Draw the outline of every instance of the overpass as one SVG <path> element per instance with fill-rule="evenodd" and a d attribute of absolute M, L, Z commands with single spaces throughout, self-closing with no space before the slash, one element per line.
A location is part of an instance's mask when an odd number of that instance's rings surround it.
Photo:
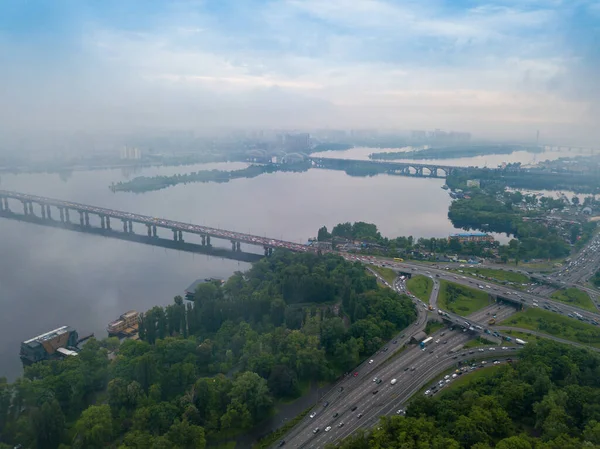
<path fill-rule="evenodd" d="M 398 162 L 380 161 L 362 160 L 342 159 L 315 157 L 311 157 L 310 159 L 317 168 L 325 168 L 341 170 L 366 169 L 375 169 L 379 171 L 391 174 L 425 177 L 444 178 L 456 171 L 467 167 L 461 167 L 433 164 L 423 164 L 408 162 Z"/>
<path fill-rule="evenodd" d="M 317 250 L 306 245 L 275 239 L 171 220 L 126 212 L 105 208 L 10 191 L 0 190 L 0 216 L 11 218 L 22 218 L 27 221 L 63 227 L 70 229 L 89 231 L 108 236 L 127 236 L 126 240 L 141 240 L 135 237 L 144 237 L 143 241 L 150 244 L 154 239 L 158 240 L 157 229 L 162 228 L 172 231 L 173 235 L 173 241 L 177 247 L 186 245 L 183 238 L 184 234 L 194 234 L 200 237 L 202 247 L 211 248 L 211 238 L 227 240 L 231 242 L 232 253 L 241 252 L 241 243 L 264 247 L 265 255 L 270 255 L 274 249 L 285 249 L 297 252 L 308 252 Z M 133 223 L 141 224 L 146 227 L 147 237 L 134 233 Z M 90 215 L 94 215 L 100 218 L 100 228 L 92 226 L 90 222 Z M 120 222 L 122 226 L 122 232 L 115 231 L 112 227 L 114 221 Z M 14 212 L 15 203 L 24 210 L 21 215 Z M 78 224 L 71 221 L 71 214 L 78 215 Z M 57 210 L 59 216 L 54 220 L 52 213 Z M 34 211 L 34 204 L 39 211 L 40 215 L 36 215 Z"/>

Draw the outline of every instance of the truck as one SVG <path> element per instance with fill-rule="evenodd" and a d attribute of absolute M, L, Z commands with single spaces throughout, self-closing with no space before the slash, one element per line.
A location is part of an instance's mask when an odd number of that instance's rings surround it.
<path fill-rule="evenodd" d="M 434 309 L 432 305 L 428 305 L 428 310 L 433 311 Z"/>
<path fill-rule="evenodd" d="M 401 258 L 394 258 L 393 260 L 396 262 L 402 262 L 405 261 Z"/>
<path fill-rule="evenodd" d="M 488 325 L 494 325 L 496 323 L 496 319 L 495 318 L 491 318 L 488 322 Z"/>
<path fill-rule="evenodd" d="M 429 337 L 420 342 L 420 346 L 423 350 L 427 345 L 428 344 L 433 341 L 433 337 Z"/>
<path fill-rule="evenodd" d="M 523 340 L 519 339 L 515 339 L 515 342 L 520 345 L 526 345 L 524 344 L 528 343 Z"/>

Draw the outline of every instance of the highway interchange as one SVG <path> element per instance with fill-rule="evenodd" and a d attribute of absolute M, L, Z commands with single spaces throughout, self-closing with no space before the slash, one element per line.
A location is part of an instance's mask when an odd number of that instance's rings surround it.
<path fill-rule="evenodd" d="M 499 362 L 517 354 L 520 347 L 508 345 L 456 350 L 482 332 L 474 328 L 471 332 L 463 330 L 467 322 L 472 326 L 478 325 L 484 330 L 491 315 L 496 315 L 497 321 L 502 321 L 517 311 L 514 304 L 521 304 L 526 307 L 543 307 L 549 311 L 566 315 L 578 313 L 581 321 L 600 323 L 600 314 L 589 311 L 540 296 L 451 271 L 442 267 L 346 255 L 347 259 L 373 265 L 389 267 L 400 273 L 412 275 L 422 274 L 431 278 L 434 284 L 429 302 L 435 310 L 440 286 L 439 281 L 444 280 L 486 291 L 493 297 L 509 300 L 498 304 L 491 300 L 490 305 L 475 312 L 466 318 L 448 312 L 444 319 L 448 325 L 454 325 L 455 330 L 442 329 L 432 335 L 433 341 L 423 350 L 417 345 L 408 345 L 412 335 L 425 328 L 428 318 L 435 316 L 439 318 L 439 313 L 428 311 L 426 304 L 410 294 L 417 307 L 418 319 L 391 341 L 380 351 L 360 365 L 351 373 L 335 385 L 315 406 L 308 415 L 283 438 L 284 446 L 298 448 L 319 448 L 347 437 L 360 428 L 373 427 L 381 416 L 402 412 L 408 400 L 430 382 L 462 361 L 493 359 Z M 600 255 L 597 250 L 600 243 L 600 239 L 597 235 L 569 264 L 546 278 L 566 284 L 582 282 L 594 273 L 600 262 Z M 401 293 L 406 293 L 406 284 L 397 278 L 392 286 L 376 272 L 371 270 L 383 284 Z M 486 339 L 500 343 L 501 339 L 486 335 Z M 571 344 L 572 342 L 544 335 L 544 337 Z M 509 327 L 497 326 L 498 331 L 507 331 Z M 374 378 L 381 379 L 381 383 L 375 383 Z M 473 368 L 481 366 L 478 360 Z M 595 290 L 584 287 L 596 295 Z M 391 379 L 396 379 L 396 383 L 392 386 Z"/>

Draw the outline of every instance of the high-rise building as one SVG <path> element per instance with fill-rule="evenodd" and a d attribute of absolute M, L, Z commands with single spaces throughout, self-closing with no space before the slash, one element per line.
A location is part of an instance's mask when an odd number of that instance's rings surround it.
<path fill-rule="evenodd" d="M 297 134 L 286 134 L 284 137 L 284 147 L 286 151 L 291 152 L 302 152 L 308 150 L 310 146 L 310 134 L 306 133 L 299 133 Z"/>
<path fill-rule="evenodd" d="M 142 152 L 139 148 L 135 147 L 124 146 L 121 150 L 120 157 L 123 160 L 140 160 L 142 156 Z"/>

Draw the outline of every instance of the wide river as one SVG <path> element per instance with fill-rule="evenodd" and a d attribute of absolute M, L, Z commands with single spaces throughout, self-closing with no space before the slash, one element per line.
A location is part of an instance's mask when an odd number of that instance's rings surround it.
<path fill-rule="evenodd" d="M 351 177 L 340 171 L 312 170 L 302 173 L 276 173 L 224 183 L 194 183 L 141 194 L 113 192 L 108 189 L 109 184 L 137 176 L 168 175 L 207 169 L 238 169 L 246 166 L 240 163 L 148 168 L 132 173 L 120 170 L 79 171 L 65 178 L 55 174 L 1 175 L 0 188 L 188 222 L 304 243 L 324 224 L 330 228 L 340 222 L 364 221 L 376 223 L 384 236 L 443 237 L 456 231 L 447 218 L 449 195 L 441 188 L 444 180 L 381 175 L 373 177 Z M 72 325 L 82 335 L 93 332 L 98 337 L 106 336 L 105 325 L 127 310 L 145 311 L 155 305 L 166 305 L 196 279 L 210 277 L 226 278 L 235 271 L 248 269 L 249 264 L 218 258 L 198 255 L 30 224 L 0 218 L 0 375 L 13 379 L 23 371 L 18 355 L 20 342 L 62 325 Z M 213 240 L 213 244 L 229 247 L 230 242 Z M 21 205 L 13 202 L 10 206 L 21 213 Z M 327 157 L 337 157 L 343 154 L 329 152 Z"/>

